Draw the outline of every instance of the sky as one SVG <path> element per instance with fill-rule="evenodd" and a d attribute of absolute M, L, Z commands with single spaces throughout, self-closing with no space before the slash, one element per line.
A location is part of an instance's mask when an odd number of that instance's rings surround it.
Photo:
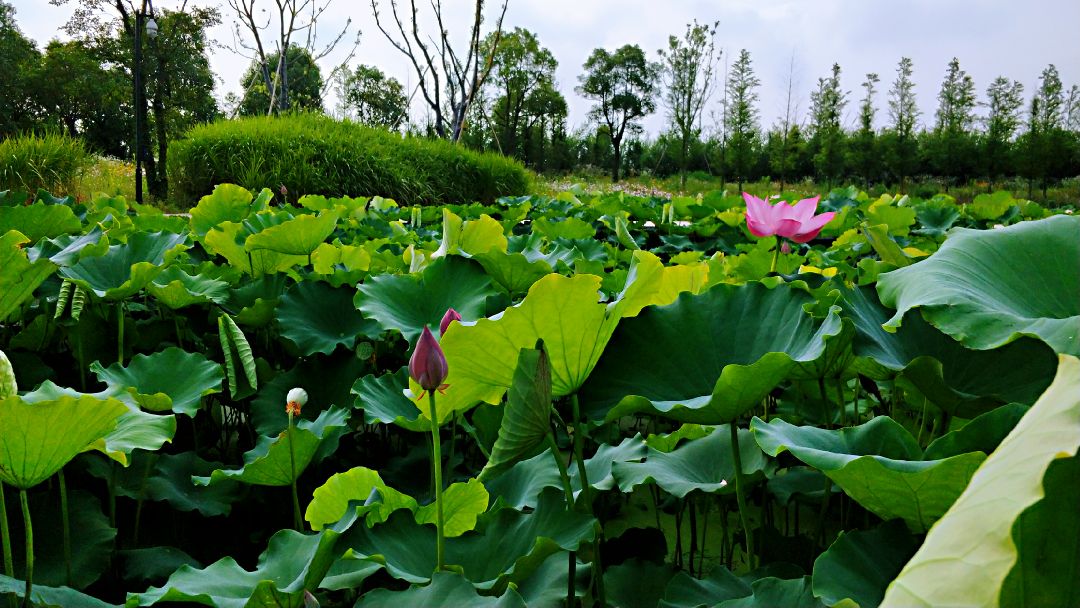
<path fill-rule="evenodd" d="M 582 63 L 597 46 L 612 50 L 625 44 L 639 44 L 654 60 L 670 35 L 682 35 L 690 21 L 720 22 L 716 42 L 726 60 L 734 60 L 741 48 L 749 50 L 761 86 L 758 92 L 762 125 L 771 125 L 783 114 L 790 71 L 797 110 L 805 117 L 817 79 L 828 75 L 834 61 L 842 67 L 842 87 L 850 93 L 844 123 L 853 127 L 866 73 L 875 72 L 881 77 L 876 98 L 878 127 L 887 122 L 887 92 L 901 56 L 912 57 L 921 124 L 932 124 L 938 91 L 950 58 L 958 56 L 962 68 L 973 76 L 981 100 L 987 86 L 998 74 L 1023 82 L 1027 96 L 1037 87 L 1040 73 L 1050 63 L 1056 64 L 1066 89 L 1080 81 L 1080 0 L 775 0 L 510 0 L 503 28 L 522 27 L 533 31 L 559 62 L 556 84 L 568 100 L 570 128 L 585 125 L 591 102 L 575 92 Z M 417 78 L 406 58 L 392 47 L 375 25 L 370 0 L 315 0 L 329 5 L 319 24 L 320 35 L 331 37 L 352 19 L 346 43 L 360 30 L 360 43 L 350 64 L 373 64 L 412 89 Z M 219 78 L 215 92 L 218 97 L 240 90 L 239 79 L 251 60 L 234 52 L 233 17 L 224 0 L 187 0 L 188 5 L 219 5 L 224 22 L 210 33 L 220 46 L 211 55 L 211 65 Z M 69 0 L 67 6 L 54 6 L 46 0 L 4 0 L 15 6 L 18 26 L 41 47 L 52 38 L 67 38 L 61 29 L 79 0 Z M 448 28 L 460 45 L 467 38 L 473 0 L 443 0 Z M 661 105 L 642 123 L 651 136 L 664 130 L 667 120 Z M 324 74 L 343 61 L 350 45 L 345 43 L 320 62 Z M 706 108 L 704 126 L 708 131 L 719 112 L 720 94 L 715 94 Z M 184 0 L 155 0 L 155 9 L 177 9 Z M 487 0 L 487 24 L 494 23 L 498 6 Z M 381 11 L 389 12 L 389 0 L 380 0 Z M 419 95 L 414 103 L 414 115 L 419 115 Z M 420 0 L 417 5 L 423 12 L 430 4 Z M 271 0 L 258 1 L 272 7 Z"/>

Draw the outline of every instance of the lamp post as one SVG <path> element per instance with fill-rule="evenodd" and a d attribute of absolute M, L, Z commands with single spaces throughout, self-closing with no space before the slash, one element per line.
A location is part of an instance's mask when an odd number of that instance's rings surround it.
<path fill-rule="evenodd" d="M 141 9 L 135 12 L 134 59 L 133 79 L 134 83 L 135 118 L 135 200 L 139 203 L 143 203 L 142 170 L 142 163 L 145 153 L 145 144 L 143 132 L 145 122 L 142 74 L 142 38 L 144 27 L 150 39 L 156 39 L 158 32 L 158 26 L 153 17 L 153 9 L 151 0 L 142 0 Z"/>

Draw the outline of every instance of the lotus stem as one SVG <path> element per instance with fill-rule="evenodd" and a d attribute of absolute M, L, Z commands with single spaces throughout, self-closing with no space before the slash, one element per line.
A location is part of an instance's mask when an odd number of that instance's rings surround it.
<path fill-rule="evenodd" d="M 749 524 L 746 497 L 745 481 L 741 463 L 741 455 L 738 436 L 738 428 L 736 422 L 732 421 L 730 427 L 732 456 L 734 464 L 736 497 L 742 525 L 746 539 L 747 563 L 750 570 L 754 569 L 755 555 L 753 534 Z"/>
<path fill-rule="evenodd" d="M 148 456 L 143 472 L 136 506 L 132 544 L 134 548 L 138 548 L 141 525 L 141 515 L 145 499 L 145 495 L 146 483 L 150 472 L 157 460 L 157 453 L 151 452 Z"/>
<path fill-rule="evenodd" d="M 571 398 L 574 432 L 573 440 L 574 456 L 576 461 L 584 499 L 584 509 L 589 515 L 593 515 L 593 505 L 591 489 L 583 456 L 584 429 L 585 425 L 581 416 L 579 399 L 577 393 L 572 393 Z M 596 587 L 596 598 L 599 606 L 606 606 L 606 601 L 603 580 L 603 569 L 601 559 L 600 548 L 602 536 L 602 527 L 599 527 L 598 533 L 594 543 L 593 568 L 593 582 Z"/>
<path fill-rule="evenodd" d="M 19 494 L 24 522 L 24 531 L 26 559 L 25 574 L 25 591 L 23 601 L 23 607 L 26 608 L 32 605 L 31 597 L 34 559 L 32 521 L 27 496 L 25 489 L 20 489 Z"/>
<path fill-rule="evenodd" d="M 124 324 L 125 322 L 124 307 L 123 301 L 119 301 L 117 307 L 118 331 L 118 343 L 117 347 L 118 351 L 118 361 L 122 366 L 124 359 Z"/>
<path fill-rule="evenodd" d="M 58 472 L 58 479 L 60 491 L 63 543 L 63 550 L 65 562 L 66 574 L 66 585 L 72 587 L 72 571 L 70 524 L 67 490 L 63 467 Z"/>
<path fill-rule="evenodd" d="M 4 572 L 7 577 L 14 578 L 14 567 L 6 507 L 6 503 L 4 492 L 3 482 L 0 482 L 0 542 L 2 542 Z M 15 596 L 10 596 L 9 606 L 16 606 Z"/>
<path fill-rule="evenodd" d="M 436 553 L 436 572 L 442 571 L 444 567 L 444 547 L 445 543 L 444 534 L 445 524 L 444 520 L 443 497 L 442 470 L 441 447 L 436 404 L 435 391 L 429 391 L 430 424 L 432 439 L 432 459 L 434 471 L 435 487 L 437 536 Z"/>
<path fill-rule="evenodd" d="M 292 412 L 288 417 L 288 438 L 289 444 L 291 480 L 290 486 L 291 492 L 293 511 L 294 529 L 299 532 L 303 532 L 303 528 L 298 497 L 297 484 L 297 474 L 295 460 L 295 452 L 294 441 L 295 427 Z"/>
<path fill-rule="evenodd" d="M 566 465 L 562 461 L 558 447 L 550 430 L 545 437 L 554 459 L 559 469 L 565 496 L 568 511 L 573 510 L 575 502 L 570 478 Z M 567 607 L 572 608 L 576 602 L 576 551 L 569 551 L 568 558 Z"/>
<path fill-rule="evenodd" d="M 781 240 L 778 236 L 775 249 L 770 268 L 770 275 L 776 272 L 779 256 L 781 252 Z"/>

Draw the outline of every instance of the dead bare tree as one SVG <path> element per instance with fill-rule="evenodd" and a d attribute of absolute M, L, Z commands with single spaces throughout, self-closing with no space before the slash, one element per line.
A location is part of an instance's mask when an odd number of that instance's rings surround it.
<path fill-rule="evenodd" d="M 419 77 L 419 87 L 425 101 L 434 115 L 435 131 L 441 137 L 457 142 L 461 139 L 469 107 L 491 72 L 495 51 L 501 38 L 503 20 L 507 9 L 508 0 L 503 0 L 493 35 L 494 42 L 485 54 L 481 44 L 484 0 L 476 0 L 468 47 L 463 59 L 452 47 L 449 30 L 444 25 L 441 0 L 431 0 L 431 5 L 439 31 L 438 40 L 429 37 L 425 42 L 418 21 L 419 12 L 415 0 L 409 0 L 409 29 L 402 19 L 396 0 L 390 0 L 391 15 L 398 34 L 390 33 L 380 16 L 378 0 L 370 0 L 377 26 L 390 43 L 409 60 Z"/>
<path fill-rule="evenodd" d="M 351 19 L 347 19 L 343 28 L 331 41 L 320 48 L 318 44 L 318 22 L 333 0 L 273 0 L 273 13 L 261 8 L 261 13 L 268 13 L 265 19 L 259 16 L 261 0 L 227 0 L 227 5 L 236 15 L 238 20 L 234 27 L 234 50 L 258 64 L 258 71 L 269 94 L 268 115 L 289 110 L 288 49 L 293 45 L 305 48 L 316 62 L 332 53 L 345 36 L 351 24 Z M 323 90 L 333 82 L 336 75 L 354 55 L 360 40 L 360 32 L 357 31 L 355 40 L 346 58 L 331 70 L 325 79 Z M 277 64 L 271 74 L 264 37 L 268 35 L 276 23 L 277 32 L 272 41 L 278 54 Z M 293 38 L 303 35 L 303 45 Z"/>

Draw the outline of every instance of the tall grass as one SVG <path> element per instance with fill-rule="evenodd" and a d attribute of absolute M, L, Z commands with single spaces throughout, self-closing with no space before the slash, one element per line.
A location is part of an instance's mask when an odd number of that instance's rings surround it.
<path fill-rule="evenodd" d="M 13 136 L 0 141 L 0 190 L 14 190 L 34 193 L 40 188 L 56 194 L 75 192 L 82 173 L 93 164 L 93 159 L 82 141 L 59 134 Z"/>
<path fill-rule="evenodd" d="M 389 197 L 404 203 L 489 202 L 503 195 L 528 193 L 531 184 L 528 174 L 520 163 L 495 154 L 480 154 L 446 142 L 399 136 L 390 132 L 313 114 L 303 114 L 284 117 L 253 117 L 218 122 L 194 128 L 186 138 L 171 144 L 168 169 L 173 198 L 193 202 L 221 183 L 236 183 L 250 189 L 286 187 L 290 197 L 309 194 Z"/>

